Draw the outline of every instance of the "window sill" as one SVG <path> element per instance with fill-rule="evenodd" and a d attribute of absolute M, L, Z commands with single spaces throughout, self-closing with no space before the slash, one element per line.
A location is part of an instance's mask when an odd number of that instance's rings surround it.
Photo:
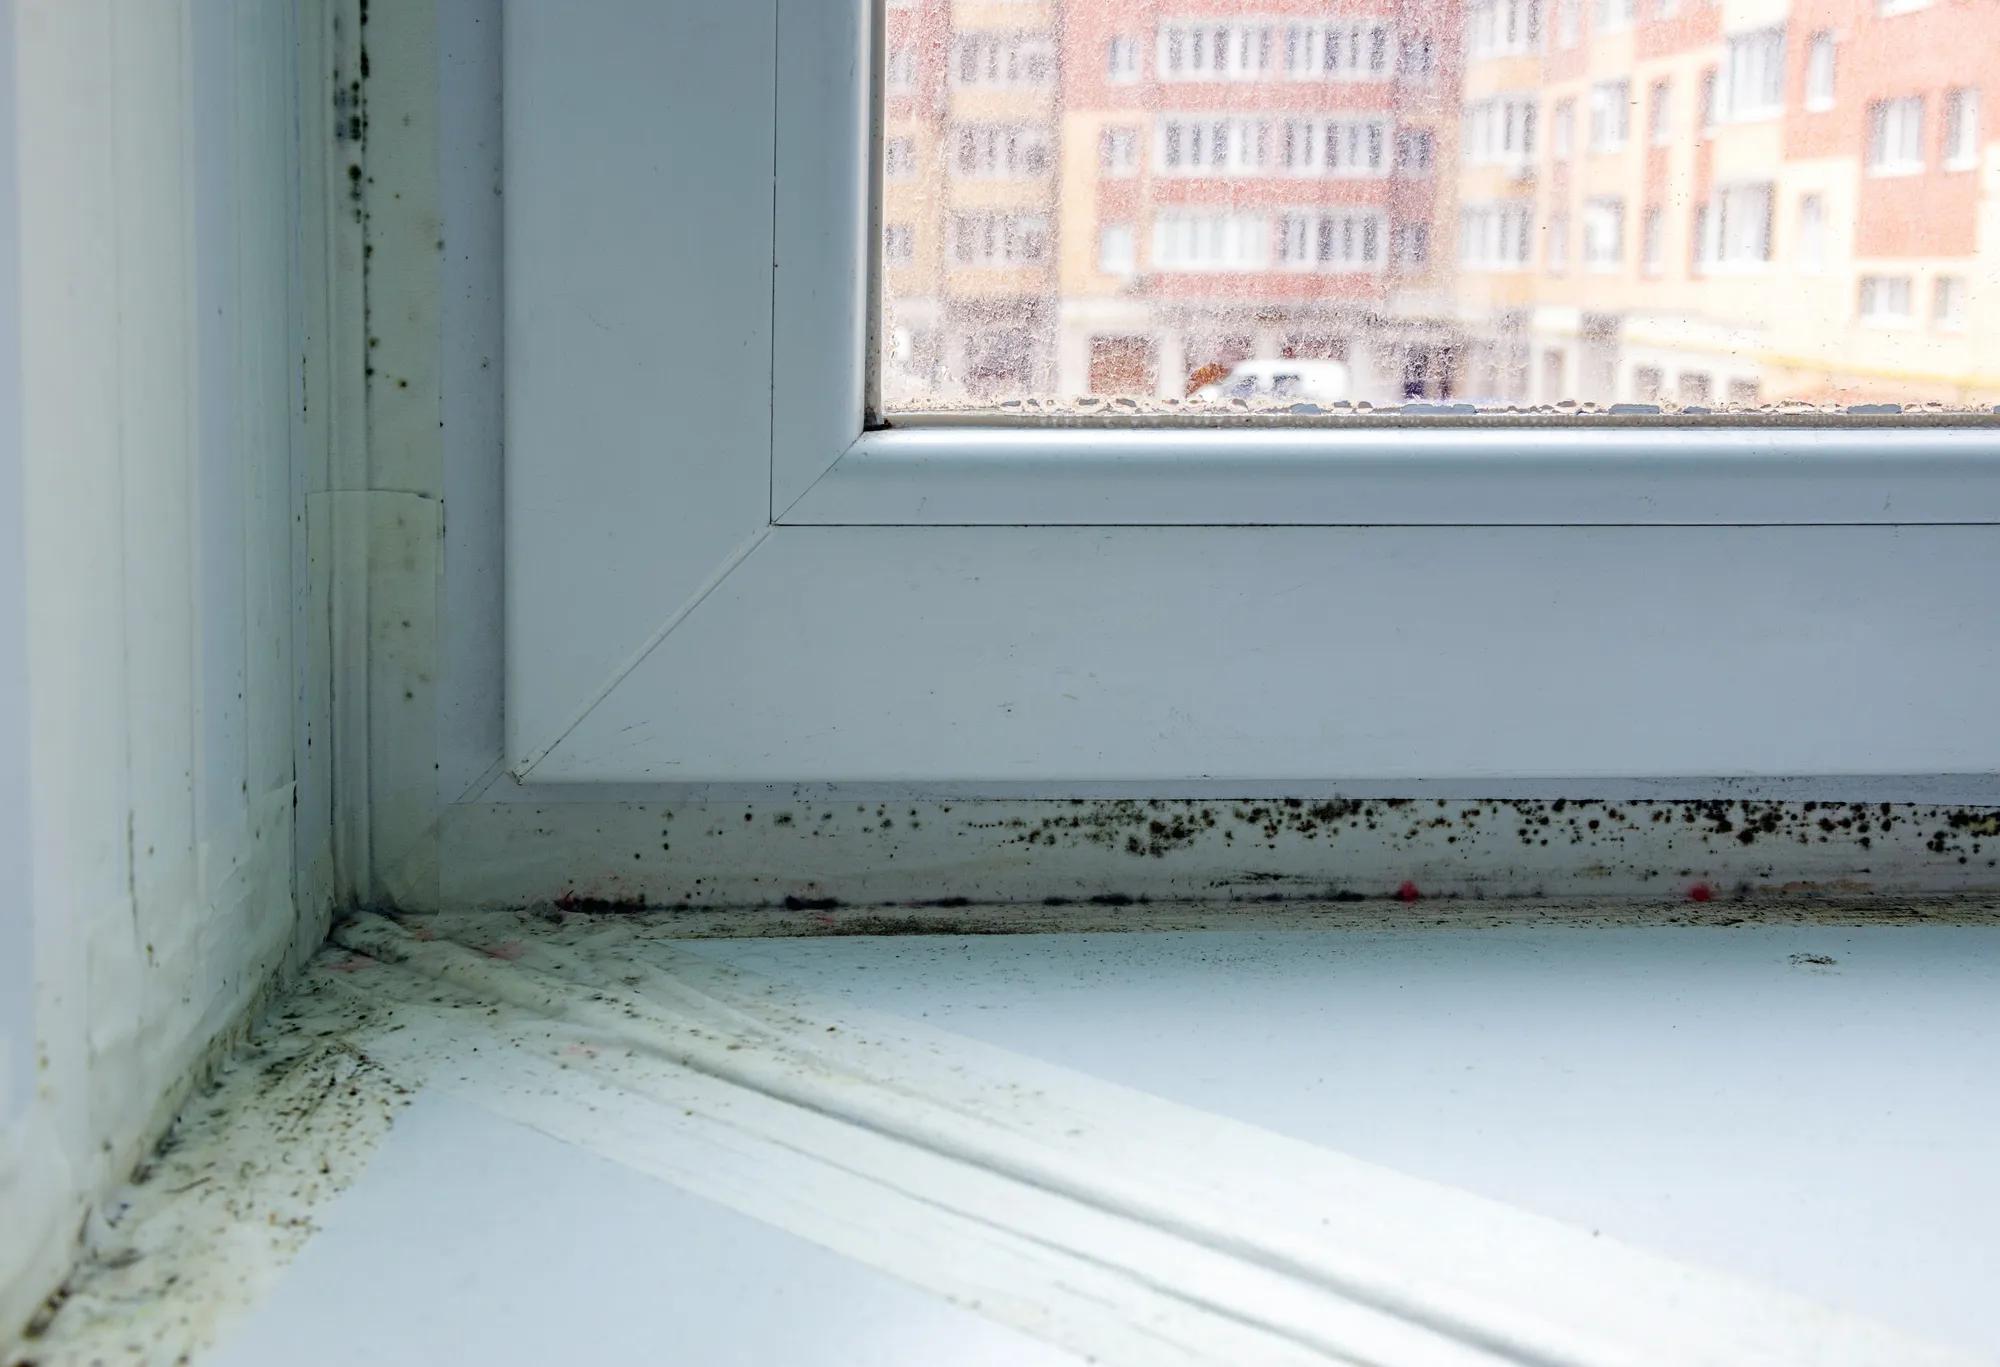
<path fill-rule="evenodd" d="M 1835 426 L 1788 426 L 1754 417 L 1690 424 L 1684 419 L 1543 413 L 1457 417 L 1446 403 L 1424 415 L 1362 414 L 1305 425 L 1225 419 L 1200 427 L 912 426 L 866 432 L 779 521 L 783 525 L 1047 526 L 1052 525 L 1694 525 L 2000 522 L 2000 426 L 1976 416 L 1963 425 L 1914 427 L 1852 417 Z"/>

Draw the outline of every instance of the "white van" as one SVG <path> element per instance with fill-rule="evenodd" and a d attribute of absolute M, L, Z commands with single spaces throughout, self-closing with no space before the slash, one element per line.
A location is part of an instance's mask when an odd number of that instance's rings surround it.
<path fill-rule="evenodd" d="M 1238 398 L 1279 401 L 1293 400 L 1322 403 L 1345 401 L 1351 396 L 1350 371 L 1344 363 L 1332 360 L 1282 359 L 1252 359 L 1239 362 L 1226 377 L 1198 389 L 1192 397 L 1209 400 Z"/>

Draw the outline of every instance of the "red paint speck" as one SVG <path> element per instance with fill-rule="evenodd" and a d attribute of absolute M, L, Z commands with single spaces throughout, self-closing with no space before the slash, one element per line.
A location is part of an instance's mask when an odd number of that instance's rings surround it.
<path fill-rule="evenodd" d="M 813 918 L 817 923 L 827 926 L 831 926 L 836 924 L 835 918 L 832 914 L 824 912 L 819 912 L 814 914 Z"/>
<path fill-rule="evenodd" d="M 1706 903 L 1712 899 L 1713 892 L 1710 886 L 1704 882 L 1698 882 L 1690 887 L 1687 893 L 1689 900 L 1700 903 Z"/>
<path fill-rule="evenodd" d="M 516 961 L 523 957 L 526 948 L 520 941 L 504 941 L 481 951 L 489 957 L 507 961 Z"/>
<path fill-rule="evenodd" d="M 1396 897 L 1407 904 L 1419 900 L 1421 894 L 1419 889 L 1413 881 L 1406 880 L 1397 888 Z"/>

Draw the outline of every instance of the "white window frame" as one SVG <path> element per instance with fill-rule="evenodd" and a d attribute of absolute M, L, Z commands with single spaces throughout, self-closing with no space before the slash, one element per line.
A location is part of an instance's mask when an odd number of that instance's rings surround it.
<path fill-rule="evenodd" d="M 1912 574 L 1977 575 L 1966 545 L 1990 546 L 2000 489 L 1992 424 L 1889 425 L 1865 414 L 1836 424 L 1462 421 L 1449 413 L 1232 424 L 1079 428 L 996 418 L 886 425 L 867 417 L 874 228 L 871 72 L 879 46 L 858 3 L 747 0 L 714 10 L 715 42 L 691 55 L 665 6 L 521 7 L 509 10 L 506 196 L 506 772 L 528 797 L 557 785 L 885 781 L 1160 784 L 1209 781 L 1248 790 L 1351 774 L 1366 777 L 1952 771 L 1966 738 L 1955 728 L 1895 732 L 1755 708 L 1756 732 L 1722 733 L 1711 710 L 1669 705 L 1686 684 L 1678 665 L 1698 660 L 1711 695 L 1790 698 L 1774 681 L 1852 671 L 1889 686 L 1869 657 L 1801 658 L 1798 634 L 1741 613 L 1742 583 L 1766 584 L 1774 611 L 1796 601 L 1807 619 L 1826 592 L 1845 591 L 1849 566 L 1914 593 Z M 1657 588 L 1648 581 L 1643 634 L 1604 629 L 1631 610 L 1634 577 L 1618 567 L 1674 564 Z M 704 111 L 713 135 L 663 148 L 646 131 Z M 1493 660 L 1561 658 L 1566 688 L 1553 699 L 1542 668 L 1492 670 Z M 1870 629 L 1908 628 L 1907 602 L 1860 611 Z M 1979 524 L 1977 541 L 1910 538 L 1925 524 Z M 1897 671 L 1942 655 L 1897 637 Z M 1246 709 L 1298 720 L 1279 729 L 1243 721 Z M 568 250 L 587 211 L 592 251 Z"/>
<path fill-rule="evenodd" d="M 1865 133 L 1864 162 L 1866 174 L 1872 177 L 1895 177 L 1923 174 L 1927 165 L 1927 149 L 1925 144 L 1926 100 L 1922 95 L 1908 94 L 1870 102 L 1865 112 Z"/>
<path fill-rule="evenodd" d="M 1803 106 L 1809 112 L 1820 112 L 1833 108 L 1836 102 L 1837 81 L 1838 43 L 1832 30 L 1819 30 L 1808 38 Z"/>

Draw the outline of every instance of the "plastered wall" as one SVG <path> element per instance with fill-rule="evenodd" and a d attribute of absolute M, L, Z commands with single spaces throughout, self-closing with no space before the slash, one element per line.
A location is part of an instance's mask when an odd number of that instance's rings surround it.
<path fill-rule="evenodd" d="M 270 985 L 322 939 L 335 897 L 329 596 L 314 586 L 306 507 L 329 482 L 328 300 L 318 98 L 301 103 L 302 78 L 321 63 L 327 11 L 313 0 L 7 0 L 0 4 L 0 268 L 0 698 L 0 1099 L 0 1346 L 29 1319 L 78 1251 L 99 1202 L 155 1140 L 189 1086 Z"/>

